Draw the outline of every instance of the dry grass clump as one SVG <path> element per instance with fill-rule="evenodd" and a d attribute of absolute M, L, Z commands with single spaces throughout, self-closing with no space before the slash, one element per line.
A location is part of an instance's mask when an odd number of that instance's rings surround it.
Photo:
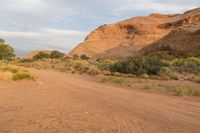
<path fill-rule="evenodd" d="M 165 67 L 161 69 L 161 72 L 160 70 L 158 77 L 159 75 L 160 79 L 164 80 L 168 80 L 173 79 L 174 80 L 178 80 L 179 78 L 176 74 L 176 72 L 175 72 L 169 68 L 167 67 Z"/>
<path fill-rule="evenodd" d="M 94 76 L 100 74 L 102 72 L 96 67 L 90 67 L 87 72 L 87 74 Z"/>
<path fill-rule="evenodd" d="M 25 70 L 20 70 L 19 68 L 15 68 L 10 66 L 5 66 L 7 67 L 2 67 L 0 70 L 0 80 L 3 81 L 10 81 L 15 80 L 13 81 L 26 80 L 34 80 L 34 76 L 33 78 L 32 74 Z"/>
<path fill-rule="evenodd" d="M 101 82 L 106 83 L 123 84 L 128 84 L 139 83 L 139 80 L 137 80 L 133 78 L 118 77 L 111 76 L 109 77 L 103 77 L 101 80 Z"/>
<path fill-rule="evenodd" d="M 11 81 L 12 79 L 13 73 L 11 72 L 0 72 L 0 81 Z"/>
<path fill-rule="evenodd" d="M 188 95 L 193 96 L 200 96 L 200 88 L 194 87 L 188 87 L 174 86 L 164 86 L 164 88 L 165 88 L 167 92 L 171 93 L 177 96 L 190 96 Z"/>
<path fill-rule="evenodd" d="M 12 77 L 12 80 L 16 81 L 25 80 L 34 80 L 34 78 L 31 73 L 27 72 L 17 72 L 19 73 L 15 73 Z"/>

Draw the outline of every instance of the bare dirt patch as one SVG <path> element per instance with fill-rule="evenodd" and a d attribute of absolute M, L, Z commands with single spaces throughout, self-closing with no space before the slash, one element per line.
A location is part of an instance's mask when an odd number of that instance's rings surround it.
<path fill-rule="evenodd" d="M 75 132 L 83 133 L 81 132 L 115 132 L 158 133 L 198 133 L 200 129 L 200 102 L 199 98 L 185 97 L 178 97 L 156 93 L 141 91 L 138 89 L 126 89 L 126 87 L 116 86 L 107 84 L 103 84 L 95 81 L 88 76 L 84 77 L 79 75 L 75 75 L 51 71 L 41 70 L 31 70 L 32 73 L 38 77 L 37 82 L 25 82 L 21 83 L 17 82 L 11 83 L 0 83 L 0 133 L 33 133 L 40 132 L 42 133 Z"/>

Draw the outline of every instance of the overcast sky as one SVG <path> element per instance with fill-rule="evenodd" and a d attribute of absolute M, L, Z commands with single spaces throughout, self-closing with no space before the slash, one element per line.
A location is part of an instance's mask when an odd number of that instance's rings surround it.
<path fill-rule="evenodd" d="M 67 52 L 77 45 L 79 42 L 83 41 L 87 34 L 92 30 L 103 24 L 110 23 L 140 15 L 147 15 L 151 13 L 181 13 L 189 9 L 200 7 L 200 0 L 0 0 L 0 36 L 4 38 L 9 43 L 14 47 L 18 49 L 23 50 L 51 49 L 55 49 L 65 51 Z"/>

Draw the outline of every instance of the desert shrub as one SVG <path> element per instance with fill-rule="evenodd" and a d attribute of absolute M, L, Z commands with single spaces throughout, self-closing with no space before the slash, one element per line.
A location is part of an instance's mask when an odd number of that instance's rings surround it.
<path fill-rule="evenodd" d="M 47 53 L 43 52 L 39 52 L 38 54 L 33 57 L 33 60 L 36 60 L 48 58 L 51 56 Z"/>
<path fill-rule="evenodd" d="M 104 60 L 98 60 L 96 64 L 97 64 L 98 68 L 103 71 L 104 70 L 109 71 L 110 70 L 110 66 L 111 66 L 117 62 L 114 60 L 106 59 L 102 59 Z"/>
<path fill-rule="evenodd" d="M 79 71 L 86 72 L 87 72 L 88 68 L 89 70 L 89 65 L 87 61 L 83 60 L 75 60 L 72 65 L 73 68 Z"/>
<path fill-rule="evenodd" d="M 15 56 L 14 54 L 14 50 L 8 43 L 7 45 L 3 39 L 0 39 L 0 60 L 4 59 L 7 60 L 8 60 Z"/>
<path fill-rule="evenodd" d="M 166 80 L 175 79 L 173 80 L 178 80 L 179 79 L 175 72 L 171 69 L 167 67 L 163 67 L 160 71 L 159 74 L 160 78 Z"/>
<path fill-rule="evenodd" d="M 96 67 L 92 67 L 88 69 L 87 73 L 90 75 L 94 76 L 100 74 L 102 72 Z"/>
<path fill-rule="evenodd" d="M 15 74 L 14 74 L 12 78 L 14 81 L 22 80 L 26 80 L 24 79 L 28 80 L 32 80 L 35 78 L 28 72 L 20 72 Z"/>
<path fill-rule="evenodd" d="M 200 72 L 200 63 L 198 63 L 190 61 L 186 61 L 184 62 L 180 65 L 177 67 L 177 70 L 181 72 L 185 72 L 190 73 L 199 74 Z"/>
<path fill-rule="evenodd" d="M 124 73 L 128 74 L 129 73 L 137 75 L 141 75 L 147 73 L 145 74 L 154 75 L 158 75 L 160 71 L 163 67 L 168 67 L 168 64 L 162 61 L 160 58 L 156 57 L 132 57 L 134 58 L 125 59 L 127 60 L 120 61 L 111 66 L 110 69 L 113 72 L 117 72 Z"/>
<path fill-rule="evenodd" d="M 11 67 L 6 67 L 2 69 L 2 71 L 7 72 L 17 73 L 19 71 L 15 68 Z"/>
<path fill-rule="evenodd" d="M 65 54 L 60 52 L 56 50 L 54 51 L 52 51 L 50 55 L 50 58 L 54 59 L 59 58 L 65 57 L 64 56 Z"/>
<path fill-rule="evenodd" d="M 88 60 L 90 58 L 88 56 L 83 54 L 84 55 L 82 55 L 79 57 L 83 60 Z"/>

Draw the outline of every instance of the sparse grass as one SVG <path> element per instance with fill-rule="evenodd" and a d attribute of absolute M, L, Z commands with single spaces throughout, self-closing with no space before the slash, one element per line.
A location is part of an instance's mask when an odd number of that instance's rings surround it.
<path fill-rule="evenodd" d="M 168 91 L 168 92 L 173 94 L 177 96 L 189 96 L 187 95 L 196 96 L 200 96 L 200 88 L 186 87 L 172 86 L 165 86 L 166 91 Z"/>
<path fill-rule="evenodd" d="M 106 83 L 123 84 L 128 84 L 139 83 L 139 79 L 138 81 L 135 79 L 131 78 L 117 77 L 113 77 L 115 76 L 111 77 L 103 77 L 101 80 L 101 82 Z"/>
<path fill-rule="evenodd" d="M 104 77 L 101 81 L 104 83 L 110 83 L 121 84 L 125 82 L 126 81 L 122 78 L 116 77 Z"/>

